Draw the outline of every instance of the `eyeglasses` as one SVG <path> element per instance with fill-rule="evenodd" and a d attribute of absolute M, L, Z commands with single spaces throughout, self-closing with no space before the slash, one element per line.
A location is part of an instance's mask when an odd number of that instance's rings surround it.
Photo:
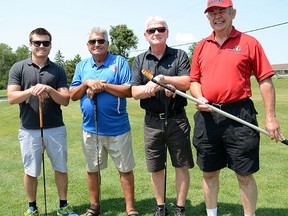
<path fill-rule="evenodd" d="M 92 39 L 94 40 L 89 40 L 88 43 L 90 45 L 95 45 L 97 41 L 99 45 L 100 44 L 104 44 L 106 40 L 104 39 Z"/>
<path fill-rule="evenodd" d="M 166 31 L 166 27 L 159 27 L 155 28 L 150 28 L 146 30 L 146 33 L 150 34 L 154 34 L 156 31 L 156 30 L 160 33 L 164 33 Z"/>
<path fill-rule="evenodd" d="M 49 41 L 31 41 L 32 44 L 36 47 L 40 47 L 41 45 L 41 44 L 45 47 L 46 47 L 50 46 L 51 42 Z"/>

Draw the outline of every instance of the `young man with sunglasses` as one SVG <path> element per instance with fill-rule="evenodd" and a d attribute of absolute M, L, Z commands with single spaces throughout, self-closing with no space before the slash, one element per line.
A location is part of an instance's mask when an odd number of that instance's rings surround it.
<path fill-rule="evenodd" d="M 66 74 L 63 68 L 49 60 L 48 56 L 52 47 L 51 43 L 52 37 L 50 33 L 44 28 L 37 28 L 31 32 L 29 36 L 30 46 L 32 56 L 25 60 L 15 63 L 12 67 L 9 74 L 8 89 L 8 102 L 11 104 L 20 104 L 20 127 L 18 136 L 24 165 L 24 187 L 29 203 L 29 207 L 25 214 L 27 216 L 40 215 L 36 202 L 36 198 L 38 181 L 38 177 L 41 173 L 42 151 L 44 147 L 50 160 L 55 173 L 55 180 L 60 201 L 60 207 L 57 212 L 57 215 L 64 215 L 77 216 L 78 214 L 74 213 L 71 206 L 67 202 L 68 179 L 67 168 L 67 150 L 66 129 L 63 120 L 61 105 L 67 106 L 69 103 L 69 93 Z M 40 119 L 39 112 L 40 102 L 42 105 L 43 131 L 40 131 Z M 42 137 L 44 140 L 44 146 L 41 141 Z"/>
<path fill-rule="evenodd" d="M 174 87 L 184 92 L 189 89 L 190 83 L 189 77 L 190 65 L 187 54 L 183 50 L 170 48 L 166 44 L 169 32 L 167 23 L 163 18 L 152 16 L 146 21 L 144 35 L 150 46 L 148 50 L 135 58 L 132 69 L 132 95 L 134 99 L 140 99 L 140 106 L 146 111 L 144 127 L 144 136 L 146 160 L 147 168 L 151 175 L 152 184 L 156 198 L 157 206 L 153 216 L 169 215 L 166 208 L 166 182 L 167 160 L 167 148 L 169 151 L 171 160 L 176 172 L 176 195 L 177 199 L 174 211 L 174 216 L 181 216 L 185 215 L 185 204 L 190 182 L 189 169 L 194 166 L 191 147 L 190 136 L 190 125 L 184 108 L 187 104 L 187 99 L 174 94 L 170 91 L 164 89 L 150 81 L 142 74 L 142 69 L 148 69 L 154 72 L 157 80 L 162 82 L 167 85 Z"/>
<path fill-rule="evenodd" d="M 232 22 L 236 15 L 236 11 L 231 0 L 208 0 L 205 12 L 213 30 L 211 35 L 198 43 L 193 54 L 190 78 L 191 82 L 190 90 L 192 95 L 203 102 L 208 103 L 224 111 L 242 119 L 252 124 L 257 125 L 257 112 L 251 99 L 252 93 L 250 79 L 252 72 L 259 84 L 260 90 L 264 101 L 266 114 L 266 128 L 270 135 L 271 139 L 278 141 L 278 136 L 281 135 L 279 126 L 275 116 L 275 92 L 271 78 L 274 74 L 271 66 L 260 44 L 255 38 L 237 31 L 232 24 Z M 208 216 L 217 216 L 217 201 L 219 189 L 219 177 L 221 169 L 227 167 L 235 172 L 239 185 L 241 198 L 245 216 L 251 216 L 255 215 L 257 199 L 257 186 L 253 174 L 259 170 L 259 143 L 260 137 L 259 132 L 210 110 L 206 105 L 196 105 L 197 112 L 195 114 L 194 119 L 195 123 L 193 143 L 197 151 L 197 163 L 203 172 L 203 190 L 206 206 Z"/>
<path fill-rule="evenodd" d="M 87 179 L 90 196 L 90 206 L 84 216 L 96 216 L 101 214 L 100 207 L 100 180 L 101 182 L 100 170 L 107 168 L 108 155 L 110 155 L 119 173 L 122 187 L 126 203 L 126 212 L 128 216 L 137 216 L 138 214 L 134 206 L 134 177 L 133 170 L 135 166 L 129 120 L 126 108 L 127 102 L 125 97 L 131 97 L 131 73 L 128 62 L 124 57 L 117 55 L 113 55 L 108 52 L 109 43 L 107 30 L 95 26 L 88 34 L 87 47 L 92 56 L 83 60 L 77 64 L 74 76 L 70 87 L 71 97 L 73 101 L 80 100 L 81 110 L 83 114 L 82 133 L 83 138 L 82 145 L 84 154 L 86 159 Z"/>

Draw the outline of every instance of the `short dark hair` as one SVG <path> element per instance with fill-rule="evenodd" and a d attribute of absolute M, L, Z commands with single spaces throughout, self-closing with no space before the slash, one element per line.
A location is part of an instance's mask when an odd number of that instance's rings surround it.
<path fill-rule="evenodd" d="M 52 36 L 49 31 L 48 31 L 44 28 L 37 28 L 33 30 L 32 30 L 30 34 L 29 35 L 29 39 L 30 43 L 32 41 L 32 37 L 34 34 L 41 35 L 48 35 L 50 39 L 49 41 L 51 42 L 52 40 Z"/>

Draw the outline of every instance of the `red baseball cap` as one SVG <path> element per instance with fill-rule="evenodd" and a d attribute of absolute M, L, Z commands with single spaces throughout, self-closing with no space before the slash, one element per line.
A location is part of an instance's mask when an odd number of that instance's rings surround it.
<path fill-rule="evenodd" d="M 226 8 L 232 6 L 233 8 L 233 5 L 232 0 L 208 0 L 207 5 L 207 7 L 205 11 L 203 12 L 206 13 L 210 10 L 211 7 L 221 7 Z"/>

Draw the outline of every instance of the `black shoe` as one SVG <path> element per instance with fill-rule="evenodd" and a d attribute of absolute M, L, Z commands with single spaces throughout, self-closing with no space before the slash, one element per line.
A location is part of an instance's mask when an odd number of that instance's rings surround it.
<path fill-rule="evenodd" d="M 177 207 L 174 209 L 174 216 L 185 216 L 185 208 L 181 208 Z"/>
<path fill-rule="evenodd" d="M 154 212 L 154 216 L 167 216 L 169 215 L 168 212 L 167 208 L 165 208 L 165 215 L 164 214 L 164 208 L 159 208 L 161 207 L 157 206 Z"/>

